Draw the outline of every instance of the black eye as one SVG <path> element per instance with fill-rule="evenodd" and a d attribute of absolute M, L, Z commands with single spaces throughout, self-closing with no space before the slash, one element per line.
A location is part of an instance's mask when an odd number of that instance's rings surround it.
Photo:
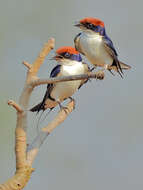
<path fill-rule="evenodd" d="M 87 25 L 89 29 L 93 29 L 94 26 L 92 25 L 94 24 L 88 23 Z"/>
<path fill-rule="evenodd" d="M 64 55 L 64 57 L 69 58 L 70 57 L 70 53 L 66 52 Z"/>

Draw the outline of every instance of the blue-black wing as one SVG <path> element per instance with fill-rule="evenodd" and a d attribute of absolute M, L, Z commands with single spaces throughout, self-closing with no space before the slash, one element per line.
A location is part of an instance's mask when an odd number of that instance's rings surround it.
<path fill-rule="evenodd" d="M 51 72 L 50 77 L 52 77 L 52 78 L 57 76 L 59 74 L 61 67 L 61 65 L 57 65 L 56 68 L 55 66 Z"/>
<path fill-rule="evenodd" d="M 31 107 L 30 111 L 35 112 L 35 111 L 40 112 L 38 111 L 43 110 L 44 112 L 45 108 L 44 109 L 46 99 L 50 98 L 51 99 L 54 101 L 53 97 L 52 99 L 50 95 L 52 88 L 53 90 L 53 84 L 48 84 L 47 87 L 47 89 L 43 99 L 42 102 L 41 102 L 32 108 Z M 51 78 L 52 76 L 52 78 L 57 76 L 59 74 L 61 65 L 57 65 L 52 71 L 50 75 Z"/>
<path fill-rule="evenodd" d="M 110 38 L 106 35 L 103 37 L 104 45 L 104 46 L 106 50 L 113 59 L 113 61 L 112 66 L 116 66 L 117 70 L 121 77 L 122 77 L 123 72 L 119 61 L 117 57 L 118 55 L 114 47 L 113 43 Z"/>
<path fill-rule="evenodd" d="M 53 78 L 57 76 L 60 72 L 61 65 L 56 65 L 58 66 L 54 67 L 50 74 L 50 77 Z M 50 95 L 50 93 L 53 87 L 53 84 L 48 84 L 47 86 L 47 90 L 44 97 L 42 102 L 45 102 L 47 98 L 51 98 Z"/>
<path fill-rule="evenodd" d="M 117 57 L 118 55 L 114 47 L 112 40 L 106 35 L 105 34 L 104 39 L 106 41 L 104 41 L 112 50 Z"/>

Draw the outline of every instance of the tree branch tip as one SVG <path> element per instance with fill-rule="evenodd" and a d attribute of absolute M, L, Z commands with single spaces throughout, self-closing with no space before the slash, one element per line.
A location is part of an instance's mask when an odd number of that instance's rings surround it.
<path fill-rule="evenodd" d="M 55 39 L 54 38 L 50 38 L 44 45 L 44 48 L 48 48 L 47 47 L 51 49 L 51 50 L 54 49 L 55 43 Z"/>
<path fill-rule="evenodd" d="M 14 101 L 12 100 L 8 100 L 7 103 L 8 105 L 12 105 Z"/>
<path fill-rule="evenodd" d="M 7 104 L 10 106 L 14 106 L 12 107 L 15 108 L 17 112 L 22 113 L 23 111 L 21 107 L 15 102 L 12 100 L 8 100 Z"/>
<path fill-rule="evenodd" d="M 54 49 L 55 41 L 55 40 L 52 36 L 52 39 L 51 37 L 45 45 L 49 45 L 50 43 L 50 48 L 53 49 Z"/>
<path fill-rule="evenodd" d="M 32 65 L 25 61 L 23 61 L 22 64 L 24 65 L 29 69 L 31 69 Z"/>
<path fill-rule="evenodd" d="M 96 79 L 101 80 L 103 80 L 105 78 L 105 74 L 104 71 L 100 70 L 95 73 Z"/>

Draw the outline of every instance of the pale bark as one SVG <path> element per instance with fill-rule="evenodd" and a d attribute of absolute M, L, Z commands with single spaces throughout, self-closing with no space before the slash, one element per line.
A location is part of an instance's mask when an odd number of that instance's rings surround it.
<path fill-rule="evenodd" d="M 34 88 L 35 87 L 42 84 L 46 84 L 65 81 L 70 80 L 75 80 L 93 78 L 103 79 L 104 77 L 104 72 L 90 73 L 86 75 L 85 75 L 65 77 L 59 77 L 51 79 L 40 79 L 37 77 L 37 73 L 40 67 L 43 63 L 50 50 L 54 48 L 54 43 L 55 43 L 53 38 L 51 38 L 44 46 L 36 60 L 35 60 L 33 64 L 29 64 L 28 62 L 23 62 L 23 63 L 27 68 L 28 69 L 25 83 L 24 88 L 20 97 L 18 105 L 17 103 L 16 103 L 12 100 L 8 101 L 8 104 L 12 106 L 16 109 L 17 113 L 17 121 L 15 133 L 15 143 L 16 165 L 16 171 L 14 176 L 4 183 L 0 185 L 0 190 L 19 190 L 25 187 L 25 186 L 29 180 L 34 169 L 32 168 L 32 164 L 38 152 L 40 147 L 46 138 L 53 130 L 54 129 L 65 120 L 67 116 L 71 113 L 74 108 L 74 101 L 69 102 L 67 105 L 68 111 L 60 110 L 59 112 L 52 122 L 49 123 L 46 127 L 42 128 L 37 137 L 33 140 L 32 144 L 27 147 L 27 113 L 30 97 L 32 92 Z"/>

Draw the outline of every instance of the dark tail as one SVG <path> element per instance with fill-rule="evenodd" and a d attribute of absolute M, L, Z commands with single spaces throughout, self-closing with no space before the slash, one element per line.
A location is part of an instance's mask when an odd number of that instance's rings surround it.
<path fill-rule="evenodd" d="M 121 68 L 121 69 L 126 70 L 131 69 L 131 66 L 128 65 L 124 63 L 120 62 L 119 61 Z"/>
<path fill-rule="evenodd" d="M 119 63 L 121 70 L 127 70 L 131 69 L 131 66 L 128 65 L 119 61 Z M 119 70 L 115 64 L 113 62 L 113 64 L 108 66 L 108 70 L 111 71 L 113 70 L 119 73 L 119 74 L 122 74 L 118 72 L 120 71 Z M 123 71 L 122 73 L 123 74 Z"/>
<path fill-rule="evenodd" d="M 43 102 L 42 102 L 38 104 L 29 110 L 29 111 L 34 112 L 38 112 L 42 110 L 44 111 L 45 109 L 44 110 L 44 106 Z"/>
<path fill-rule="evenodd" d="M 36 116 L 39 112 L 39 111 L 43 110 L 42 111 L 38 119 L 37 125 L 36 129 L 37 127 L 37 133 L 39 132 L 39 128 L 40 120 L 41 122 L 42 123 L 53 109 L 55 107 L 51 108 L 48 109 L 50 109 L 46 115 L 45 116 L 43 120 L 42 118 L 42 122 L 41 119 L 43 114 L 45 110 L 44 107 L 43 103 L 42 102 L 38 104 L 29 110 L 29 111 L 36 112 L 37 112 Z"/>

